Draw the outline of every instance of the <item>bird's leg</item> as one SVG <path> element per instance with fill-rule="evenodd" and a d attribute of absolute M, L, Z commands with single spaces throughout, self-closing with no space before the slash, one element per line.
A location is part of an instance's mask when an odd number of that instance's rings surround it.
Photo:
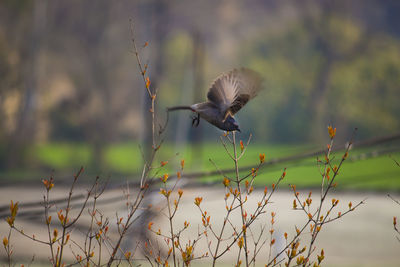
<path fill-rule="evenodd" d="M 192 127 L 195 127 L 195 123 L 197 119 L 197 117 L 193 116 L 192 117 Z"/>
<path fill-rule="evenodd" d="M 192 119 L 192 125 L 193 127 L 197 127 L 199 125 L 200 121 L 200 115 L 201 114 L 197 113 L 197 116 L 193 116 Z"/>
<path fill-rule="evenodd" d="M 197 114 L 196 127 L 199 125 L 200 121 L 200 114 L 199 113 Z"/>

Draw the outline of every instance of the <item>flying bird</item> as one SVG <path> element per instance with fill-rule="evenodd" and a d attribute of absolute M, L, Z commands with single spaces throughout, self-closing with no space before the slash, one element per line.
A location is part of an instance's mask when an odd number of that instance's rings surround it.
<path fill-rule="evenodd" d="M 227 131 L 240 131 L 239 126 L 234 117 L 235 114 L 251 99 L 255 97 L 261 88 L 262 78 L 257 72 L 246 68 L 242 68 L 240 69 L 235 69 L 221 75 L 213 82 L 207 94 L 207 101 L 189 106 L 177 106 L 168 108 L 168 111 L 183 110 L 190 110 L 196 113 L 198 115 L 193 118 L 192 125 L 194 126 L 198 126 L 200 122 L 200 118 L 202 118 L 220 129 Z"/>

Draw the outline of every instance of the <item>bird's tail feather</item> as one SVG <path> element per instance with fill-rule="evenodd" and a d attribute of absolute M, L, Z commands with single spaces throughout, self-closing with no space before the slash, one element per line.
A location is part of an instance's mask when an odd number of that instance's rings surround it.
<path fill-rule="evenodd" d="M 175 106 L 173 107 L 167 108 L 168 112 L 170 111 L 181 110 L 190 110 L 194 112 L 194 109 L 189 106 Z"/>

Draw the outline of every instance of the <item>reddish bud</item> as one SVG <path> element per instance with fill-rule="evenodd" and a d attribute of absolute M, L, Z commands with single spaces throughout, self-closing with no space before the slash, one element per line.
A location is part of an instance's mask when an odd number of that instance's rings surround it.
<path fill-rule="evenodd" d="M 328 132 L 331 139 L 333 139 L 335 137 L 336 133 L 336 128 L 332 128 L 332 126 L 328 126 Z"/>
<path fill-rule="evenodd" d="M 169 162 L 167 161 L 161 161 L 160 165 L 163 166 L 164 166 Z"/>
<path fill-rule="evenodd" d="M 230 185 L 230 180 L 228 178 L 224 177 L 223 182 L 224 186 L 227 187 Z"/>
<path fill-rule="evenodd" d="M 203 198 L 201 197 L 196 197 L 195 199 L 195 203 L 194 201 L 195 205 L 200 206 L 200 202 L 201 203 Z"/>
<path fill-rule="evenodd" d="M 181 163 L 181 169 L 184 169 L 185 162 L 184 159 L 182 159 L 180 165 Z"/>
<path fill-rule="evenodd" d="M 261 152 L 259 155 L 260 163 L 264 163 L 265 159 L 265 153 L 261 154 Z"/>

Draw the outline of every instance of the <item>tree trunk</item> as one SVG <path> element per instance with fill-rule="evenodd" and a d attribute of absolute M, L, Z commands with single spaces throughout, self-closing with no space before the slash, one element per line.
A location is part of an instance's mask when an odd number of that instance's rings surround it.
<path fill-rule="evenodd" d="M 24 80 L 25 90 L 23 94 L 20 108 L 17 119 L 15 131 L 11 136 L 6 150 L 7 160 L 6 164 L 8 168 L 14 168 L 22 164 L 24 159 L 24 151 L 27 145 L 35 140 L 36 127 L 37 95 L 39 68 L 39 59 L 46 21 L 47 0 L 34 1 L 32 20 L 32 29 L 29 42 L 26 43 L 30 45 L 27 53 L 28 67 L 24 72 Z"/>

